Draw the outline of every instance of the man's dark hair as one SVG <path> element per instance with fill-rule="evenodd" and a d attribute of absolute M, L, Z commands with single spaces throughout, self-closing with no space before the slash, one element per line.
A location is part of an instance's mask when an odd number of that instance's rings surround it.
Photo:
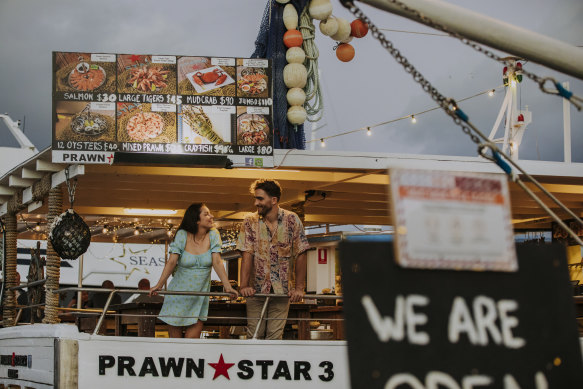
<path fill-rule="evenodd" d="M 150 288 L 150 281 L 146 278 L 142 278 L 138 283 L 138 289 L 141 290 L 149 290 Z"/>
<path fill-rule="evenodd" d="M 102 288 L 109 289 L 113 289 L 114 287 L 114 283 L 110 280 L 104 280 L 102 283 Z"/>
<path fill-rule="evenodd" d="M 256 189 L 260 189 L 264 191 L 271 197 L 275 197 L 280 201 L 282 192 L 280 184 L 277 181 L 273 180 L 262 179 L 258 179 L 251 185 L 250 190 L 253 195 Z"/>

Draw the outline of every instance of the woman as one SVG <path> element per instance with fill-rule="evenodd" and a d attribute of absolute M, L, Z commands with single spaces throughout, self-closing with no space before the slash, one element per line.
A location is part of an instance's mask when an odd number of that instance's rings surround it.
<path fill-rule="evenodd" d="M 170 256 L 166 263 L 159 281 L 155 286 L 150 289 L 149 296 L 156 295 L 176 268 L 175 273 L 168 287 L 169 291 L 193 291 L 210 292 L 211 270 L 212 266 L 223 284 L 226 293 L 230 293 L 232 297 L 237 297 L 239 293 L 230 286 L 220 255 L 221 247 L 220 233 L 213 227 L 213 216 L 204 204 L 192 204 L 186 211 L 175 237 L 169 248 Z M 159 317 L 163 321 L 170 325 L 169 336 L 174 338 L 183 337 L 191 338 L 199 338 L 202 328 L 208 314 L 209 296 L 166 295 Z"/>

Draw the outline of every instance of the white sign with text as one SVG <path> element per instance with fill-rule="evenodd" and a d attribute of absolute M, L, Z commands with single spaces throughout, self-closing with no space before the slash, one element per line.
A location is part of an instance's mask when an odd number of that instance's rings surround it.
<path fill-rule="evenodd" d="M 509 202 L 508 186 L 504 175 L 400 169 L 390 169 L 391 192 L 396 236 L 396 255 L 398 263 L 405 267 L 450 269 L 463 270 L 517 271 L 517 264 Z"/>

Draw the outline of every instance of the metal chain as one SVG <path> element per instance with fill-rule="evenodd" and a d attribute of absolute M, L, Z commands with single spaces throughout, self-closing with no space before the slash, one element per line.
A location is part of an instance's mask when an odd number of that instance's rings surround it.
<path fill-rule="evenodd" d="M 74 204 L 76 187 L 77 185 L 77 178 L 74 178 L 72 184 L 69 175 L 69 170 L 70 166 L 65 169 L 65 174 L 68 193 L 70 205 L 71 210 L 72 209 Z"/>
<path fill-rule="evenodd" d="M 410 7 L 398 0 L 386 0 L 389 2 L 411 14 L 418 20 L 431 27 L 446 33 L 458 39 L 464 44 L 485 55 L 489 58 L 502 63 L 509 67 L 513 65 L 493 52 L 453 31 L 449 30 L 446 26 L 440 24 L 428 18 L 417 10 Z M 561 84 L 552 77 L 546 77 L 542 78 L 533 73 L 522 68 L 522 74 L 529 78 L 538 84 L 541 91 L 548 94 L 558 95 L 569 100 L 580 112 L 582 108 L 583 99 L 562 88 Z M 366 17 L 359 8 L 355 6 L 353 2 L 349 0 L 340 0 L 340 2 L 356 16 L 365 20 Z M 548 81 L 552 82 L 556 89 L 554 90 L 546 88 L 545 85 Z M 373 37 L 379 40 L 386 47 L 382 40 L 378 38 L 379 30 L 375 27 L 377 33 L 377 37 L 373 32 Z M 381 32 L 382 39 L 386 40 Z"/>

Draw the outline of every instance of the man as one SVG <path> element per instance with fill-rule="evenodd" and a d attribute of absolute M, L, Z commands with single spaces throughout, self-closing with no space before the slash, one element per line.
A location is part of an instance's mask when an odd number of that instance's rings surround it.
<path fill-rule="evenodd" d="M 162 296 L 156 294 L 156 295 L 149 296 L 148 294 L 134 294 L 124 303 L 162 303 L 164 299 Z M 138 290 L 145 291 L 149 292 L 151 288 L 149 279 L 143 277 L 138 283 Z"/>
<path fill-rule="evenodd" d="M 29 305 L 28 296 L 28 292 L 21 288 L 15 289 L 15 295 L 17 302 L 18 306 L 23 306 L 25 307 Z M 30 308 L 22 308 L 22 312 L 19 321 L 21 323 L 31 323 L 31 312 Z M 16 271 L 16 283 L 19 287 L 21 283 L 21 278 L 20 274 Z"/>
<path fill-rule="evenodd" d="M 100 293 L 94 292 L 90 298 L 88 304 L 88 308 L 104 308 L 108 298 L 109 298 L 109 293 Z M 104 280 L 101 287 L 103 289 L 115 289 L 113 282 L 109 280 Z M 122 303 L 120 294 L 116 293 L 111 300 L 110 305 L 114 305 Z"/>
<path fill-rule="evenodd" d="M 295 213 L 279 208 L 279 202 L 281 198 L 281 187 L 277 181 L 267 180 L 257 180 L 251 186 L 251 192 L 254 196 L 257 212 L 246 217 L 241 228 L 236 248 L 242 252 L 240 293 L 247 298 L 247 315 L 248 319 L 247 334 L 249 338 L 253 337 L 266 297 L 253 297 L 255 293 L 266 294 L 286 294 L 290 298 L 271 297 L 264 317 L 269 319 L 262 321 L 257 338 L 281 339 L 286 321 L 290 302 L 297 302 L 303 299 L 306 277 L 306 252 L 309 247 L 301 221 Z M 292 278 L 295 264 L 295 286 Z"/>

